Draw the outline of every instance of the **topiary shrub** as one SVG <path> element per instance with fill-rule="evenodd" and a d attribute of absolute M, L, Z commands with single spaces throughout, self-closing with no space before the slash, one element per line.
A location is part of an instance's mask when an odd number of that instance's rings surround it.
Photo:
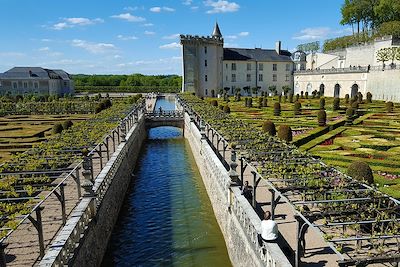
<path fill-rule="evenodd" d="M 252 101 L 253 103 L 252 98 L 249 98 L 248 101 L 248 106 L 249 108 L 253 107 Z"/>
<path fill-rule="evenodd" d="M 230 111 L 230 107 L 227 105 L 225 105 L 223 111 L 225 112 L 223 113 L 228 113 L 229 115 Z"/>
<path fill-rule="evenodd" d="M 281 112 L 281 106 L 279 102 L 275 102 L 274 105 L 274 115 L 276 116 L 280 116 Z"/>
<path fill-rule="evenodd" d="M 392 113 L 393 111 L 394 106 L 393 102 L 390 101 L 385 103 L 386 110 L 388 113 Z"/>
<path fill-rule="evenodd" d="M 298 101 L 300 97 L 299 94 L 296 94 L 295 101 Z"/>
<path fill-rule="evenodd" d="M 318 120 L 319 127 L 320 126 L 325 126 L 326 124 L 326 114 L 325 109 L 324 111 L 323 109 L 319 111 L 317 116 Z"/>
<path fill-rule="evenodd" d="M 276 129 L 275 125 L 272 121 L 268 120 L 269 121 L 264 121 L 262 125 L 262 131 L 269 134 L 271 136 L 275 136 L 276 134 Z"/>
<path fill-rule="evenodd" d="M 374 180 L 373 173 L 371 169 L 367 163 L 362 161 L 354 161 L 348 166 L 347 173 L 350 176 L 354 179 L 359 180 L 357 181 L 362 181 L 368 184 L 373 184 Z"/>
<path fill-rule="evenodd" d="M 223 111 L 224 109 L 224 105 L 219 105 L 219 109 Z"/>
<path fill-rule="evenodd" d="M 300 93 L 300 98 L 303 99 L 304 97 L 304 92 L 302 90 Z"/>
<path fill-rule="evenodd" d="M 298 101 L 297 100 L 294 104 L 294 115 L 300 115 L 301 113 L 301 103 Z"/>
<path fill-rule="evenodd" d="M 244 101 L 245 107 L 248 107 L 248 98 L 247 97 L 243 100 L 246 100 Z"/>
<path fill-rule="evenodd" d="M 280 94 L 278 97 L 278 102 L 281 103 L 282 97 Z"/>
<path fill-rule="evenodd" d="M 321 98 L 319 104 L 320 110 L 324 110 L 325 108 L 325 98 Z"/>
<path fill-rule="evenodd" d="M 345 97 L 345 104 L 348 104 L 349 102 L 349 94 L 346 94 Z"/>
<path fill-rule="evenodd" d="M 340 109 L 340 99 L 338 98 L 334 98 L 333 103 L 333 110 L 335 111 Z"/>
<path fill-rule="evenodd" d="M 348 109 L 347 107 L 346 114 L 346 120 L 345 125 L 352 125 L 354 117 L 355 111 L 353 108 L 349 107 Z"/>
<path fill-rule="evenodd" d="M 278 130 L 278 137 L 283 140 L 287 142 L 291 142 L 293 137 L 292 135 L 292 131 L 290 126 L 286 125 L 281 125 Z"/>
<path fill-rule="evenodd" d="M 63 130 L 63 125 L 62 127 L 61 123 L 57 123 L 53 126 L 52 130 L 53 134 L 58 134 L 62 132 Z"/>
<path fill-rule="evenodd" d="M 305 97 L 307 100 L 309 95 L 308 92 L 305 92 Z"/>
<path fill-rule="evenodd" d="M 290 103 L 293 103 L 293 95 L 294 94 L 290 93 L 288 99 Z"/>
<path fill-rule="evenodd" d="M 358 92 L 357 95 L 358 102 L 361 103 L 363 102 L 363 96 L 361 92 Z"/>
<path fill-rule="evenodd" d="M 267 107 L 267 101 L 268 101 L 266 96 L 265 98 L 264 96 L 263 101 L 263 107 Z"/>
<path fill-rule="evenodd" d="M 95 112 L 96 114 L 100 112 L 105 109 L 104 102 L 101 102 L 97 104 L 95 108 Z"/>
<path fill-rule="evenodd" d="M 218 101 L 216 100 L 212 100 L 211 103 L 212 106 L 217 107 L 218 107 Z"/>
<path fill-rule="evenodd" d="M 369 92 L 368 91 L 366 96 L 367 100 L 367 103 L 372 103 L 372 94 Z"/>
<path fill-rule="evenodd" d="M 263 106 L 263 97 L 259 97 L 261 98 L 258 98 L 258 104 L 259 108 L 262 108 Z"/>
<path fill-rule="evenodd" d="M 358 109 L 359 107 L 359 102 L 357 101 L 355 101 L 351 103 L 351 107 L 354 109 Z"/>
<path fill-rule="evenodd" d="M 74 123 L 70 120 L 65 120 L 67 121 L 64 121 L 62 125 L 64 131 L 65 130 L 66 130 L 70 128 L 73 124 Z"/>
<path fill-rule="evenodd" d="M 283 97 L 283 102 L 286 103 L 287 101 L 287 97 L 286 93 Z"/>

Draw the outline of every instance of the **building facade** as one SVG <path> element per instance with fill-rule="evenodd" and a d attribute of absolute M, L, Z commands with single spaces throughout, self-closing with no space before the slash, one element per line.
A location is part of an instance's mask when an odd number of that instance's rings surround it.
<path fill-rule="evenodd" d="M 3 95 L 55 95 L 62 96 L 68 94 L 74 94 L 74 86 L 73 81 L 68 73 L 62 70 L 56 70 L 46 69 L 39 67 L 15 67 L 5 72 L 0 74 L 0 94 Z"/>
<path fill-rule="evenodd" d="M 263 91 L 267 93 L 270 87 L 275 87 L 277 93 L 281 93 L 284 87 L 288 87 L 291 91 L 293 88 L 293 73 L 294 67 L 290 52 L 286 50 L 281 50 L 281 43 L 277 41 L 275 49 L 265 49 L 223 48 L 224 41 L 221 32 L 216 22 L 212 36 L 203 36 L 181 35 L 183 66 L 183 78 L 182 91 L 194 92 L 199 96 L 210 96 L 214 93 L 217 94 L 222 90 L 232 95 L 240 91 L 242 95 L 250 93 L 253 88 L 257 88 L 258 92 Z"/>
<path fill-rule="evenodd" d="M 400 47 L 400 40 L 392 37 L 386 37 L 378 39 L 371 43 L 349 47 L 345 49 L 334 51 L 327 53 L 315 53 L 307 55 L 306 62 L 306 69 L 300 70 L 296 70 L 294 74 L 294 93 L 306 92 L 311 93 L 316 90 L 326 96 L 343 98 L 348 93 L 350 97 L 360 92 L 364 95 L 368 92 L 372 93 L 374 99 L 400 102 L 400 61 L 396 60 L 383 63 L 378 61 L 377 57 L 377 53 L 381 48 Z"/>

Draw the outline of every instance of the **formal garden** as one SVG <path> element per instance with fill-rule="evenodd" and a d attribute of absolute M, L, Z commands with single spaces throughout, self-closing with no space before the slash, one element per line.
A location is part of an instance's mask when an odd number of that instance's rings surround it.
<path fill-rule="evenodd" d="M 179 97 L 186 108 L 210 127 L 217 131 L 230 143 L 230 147 L 238 152 L 240 158 L 254 166 L 258 172 L 280 196 L 298 211 L 298 220 L 317 229 L 338 256 L 343 265 L 366 264 L 398 261 L 400 217 L 399 202 L 377 189 L 391 188 L 388 193 L 396 193 L 396 184 L 399 180 L 396 175 L 396 160 L 388 156 L 377 158 L 382 153 L 390 153 L 389 149 L 394 149 L 397 141 L 395 133 L 397 123 L 386 120 L 389 116 L 395 117 L 396 106 L 373 100 L 371 95 L 364 99 L 360 94 L 357 98 L 336 99 L 320 98 L 316 93 L 310 97 L 305 95 L 284 97 L 244 97 L 240 96 L 202 99 L 190 94 L 184 94 Z M 329 153 L 347 163 L 336 167 L 334 160 L 325 165 L 327 153 L 312 154 L 312 150 L 316 150 L 324 145 L 344 153 Z M 356 143 L 361 145 L 353 148 L 370 149 L 367 157 L 359 157 L 352 147 L 342 143 Z M 381 161 L 382 165 L 370 163 L 367 159 Z M 383 164 L 394 164 L 391 169 L 386 169 Z M 347 136 L 349 141 L 340 143 L 341 138 Z M 372 127 L 381 125 L 387 132 Z M 369 133 L 369 138 L 356 138 Z M 340 142 L 334 148 L 336 137 Z M 386 183 L 389 187 L 382 187 L 381 183 Z M 390 132 L 391 126 L 395 130 Z M 364 142 L 368 147 L 363 147 Z M 322 158 L 322 163 L 317 156 Z"/>
<path fill-rule="evenodd" d="M 141 94 L 136 96 L 117 100 L 96 97 L 92 99 L 57 99 L 50 102 L 55 109 L 44 109 L 36 114 L 32 110 L 29 115 L 12 115 L 19 112 L 14 111 L 1 118 L 0 135 L 1 144 L 10 147 L 17 146 L 16 154 L 11 153 L 0 166 L 0 237 L 3 238 L 7 236 L 26 219 L 31 217 L 34 208 L 37 212 L 42 209 L 38 205 L 52 194 L 56 194 L 62 204 L 63 216 L 65 215 L 65 200 L 64 191 L 54 191 L 67 185 L 61 183 L 66 176 L 73 175 L 80 189 L 79 181 L 78 166 L 84 157 L 93 151 L 101 142 L 98 156 L 103 157 L 101 146 L 105 147 L 108 159 L 111 142 L 114 147 L 120 142 L 122 131 L 121 120 L 137 107 L 142 105 Z M 8 101 L 8 105 L 44 105 L 49 104 L 48 100 L 38 101 L 26 100 Z M 77 113 L 83 106 L 92 107 L 81 114 Z M 72 103 L 75 109 L 67 111 L 63 108 Z M 19 140 L 27 147 L 21 147 L 15 145 Z M 39 220 L 37 213 L 36 223 L 35 228 Z M 114 130 L 118 126 L 118 131 Z"/>
<path fill-rule="evenodd" d="M 292 144 L 296 145 L 300 151 L 307 151 L 314 156 L 319 157 L 327 164 L 335 167 L 344 172 L 353 161 L 361 160 L 367 163 L 372 168 L 375 178 L 374 183 L 384 192 L 400 199 L 400 157 L 398 153 L 400 149 L 400 110 L 395 103 L 389 112 L 386 103 L 368 98 L 360 95 L 361 101 L 355 101 L 349 97 L 342 99 L 335 99 L 331 97 L 320 97 L 315 93 L 310 95 L 305 94 L 297 96 L 277 96 L 231 97 L 209 98 L 205 100 L 222 108 L 228 105 L 231 116 L 260 129 L 268 122 L 273 123 L 277 130 L 282 125 L 290 126 L 292 134 Z M 351 117 L 351 125 L 345 112 L 355 112 Z M 348 109 L 352 105 L 353 109 Z"/>

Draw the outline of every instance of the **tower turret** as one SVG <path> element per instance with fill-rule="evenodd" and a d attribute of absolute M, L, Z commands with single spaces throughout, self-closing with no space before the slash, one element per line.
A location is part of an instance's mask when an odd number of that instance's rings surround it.
<path fill-rule="evenodd" d="M 217 22 L 216 21 L 213 31 L 212 36 L 215 37 L 222 38 L 222 35 Z"/>

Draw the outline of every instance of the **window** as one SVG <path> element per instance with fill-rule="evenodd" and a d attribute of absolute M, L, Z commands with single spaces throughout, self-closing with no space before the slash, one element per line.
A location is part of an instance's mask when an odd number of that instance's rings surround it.
<path fill-rule="evenodd" d="M 208 89 L 205 89 L 205 95 L 208 95 Z"/>
<path fill-rule="evenodd" d="M 290 75 L 288 74 L 286 74 L 286 79 L 284 80 L 289 81 L 290 77 Z"/>
<path fill-rule="evenodd" d="M 204 47 L 204 53 L 207 54 L 207 47 Z"/>
<path fill-rule="evenodd" d="M 277 64 L 273 64 L 273 71 L 277 71 Z"/>
<path fill-rule="evenodd" d="M 39 86 L 38 82 L 34 82 L 34 88 L 37 89 L 39 88 Z"/>
<path fill-rule="evenodd" d="M 291 69 L 290 68 L 290 64 L 286 64 L 286 71 L 290 71 Z"/>
<path fill-rule="evenodd" d="M 263 63 L 259 63 L 259 70 L 262 71 L 263 71 Z"/>
<path fill-rule="evenodd" d="M 273 74 L 273 81 L 277 81 L 277 75 L 275 74 Z"/>
<path fill-rule="evenodd" d="M 226 69 L 228 69 L 228 64 L 226 62 Z"/>
<path fill-rule="evenodd" d="M 23 88 L 28 88 L 28 82 L 23 82 Z"/>
<path fill-rule="evenodd" d="M 18 86 L 17 82 L 12 82 L 13 89 L 17 89 L 18 87 Z"/>
<path fill-rule="evenodd" d="M 258 76 L 258 80 L 261 81 L 263 81 L 263 74 L 259 74 Z"/>
<path fill-rule="evenodd" d="M 226 81 L 228 81 L 228 76 L 226 76 Z"/>
<path fill-rule="evenodd" d="M 247 82 L 250 82 L 251 80 L 251 74 L 247 74 L 246 79 Z"/>
<path fill-rule="evenodd" d="M 236 70 L 236 63 L 232 63 L 231 66 L 231 70 Z"/>
<path fill-rule="evenodd" d="M 251 63 L 247 63 L 247 71 L 250 71 L 251 69 Z"/>
<path fill-rule="evenodd" d="M 236 74 L 232 74 L 231 81 L 232 82 L 236 82 Z"/>
<path fill-rule="evenodd" d="M 207 60 L 205 60 L 205 67 L 207 67 Z"/>
<path fill-rule="evenodd" d="M 208 79 L 208 76 L 206 74 L 205 76 L 205 80 L 207 83 Z"/>

